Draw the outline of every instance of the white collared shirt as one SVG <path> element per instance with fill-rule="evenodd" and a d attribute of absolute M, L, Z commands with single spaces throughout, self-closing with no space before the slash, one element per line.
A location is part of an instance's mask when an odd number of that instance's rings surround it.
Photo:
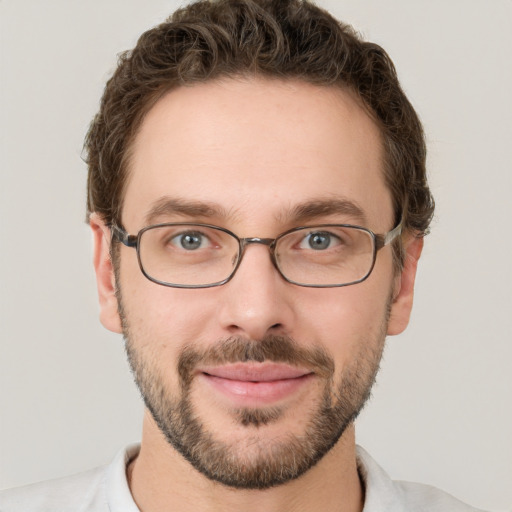
<path fill-rule="evenodd" d="M 0 492 L 0 512 L 140 512 L 131 495 L 126 476 L 126 466 L 138 453 L 140 445 L 134 444 L 119 452 L 111 464 L 75 475 L 34 484 Z M 358 468 L 365 487 L 365 503 L 363 512 L 482 512 L 461 502 L 450 495 L 431 486 L 409 482 L 393 481 L 365 450 L 358 446 L 357 451 Z"/>

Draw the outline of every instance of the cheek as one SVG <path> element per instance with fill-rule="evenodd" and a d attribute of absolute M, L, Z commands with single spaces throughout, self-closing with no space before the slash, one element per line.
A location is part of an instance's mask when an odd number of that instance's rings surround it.
<path fill-rule="evenodd" d="M 309 323 L 309 326 L 303 326 L 302 330 L 307 329 L 313 341 L 325 347 L 335 360 L 336 366 L 341 367 L 346 365 L 361 350 L 361 344 L 370 345 L 376 345 L 382 343 L 382 333 L 386 323 L 387 311 L 387 305 L 391 288 L 390 284 L 383 285 L 375 280 L 362 283 L 344 288 L 338 288 L 318 290 L 307 304 L 303 304 L 303 314 L 304 324 Z"/>
<path fill-rule="evenodd" d="M 126 324 L 129 329 L 129 334 L 136 346 L 142 347 L 148 345 L 147 349 L 160 354 L 160 358 L 165 360 L 176 359 L 178 352 L 186 345 L 201 343 L 205 337 L 205 332 L 210 332 L 211 322 L 218 303 L 211 293 L 202 293 L 200 298 L 197 290 L 190 290 L 167 287 L 149 281 L 141 272 L 136 261 L 127 258 L 121 263 L 120 274 L 121 299 Z"/>

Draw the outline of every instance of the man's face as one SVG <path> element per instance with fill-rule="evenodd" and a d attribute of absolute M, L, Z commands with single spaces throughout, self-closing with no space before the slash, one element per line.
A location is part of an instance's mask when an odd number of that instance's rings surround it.
<path fill-rule="evenodd" d="M 159 286 L 142 276 L 134 249 L 121 247 L 117 272 L 117 296 L 102 300 L 102 321 L 109 329 L 124 331 L 129 358 L 138 384 L 157 425 L 170 443 L 199 470 L 210 478 L 235 487 L 262 488 L 282 483 L 302 474 L 332 448 L 365 403 L 378 368 L 386 332 L 399 332 L 405 324 L 410 307 L 398 306 L 399 279 L 394 276 L 390 246 L 380 251 L 372 275 L 360 284 L 338 288 L 305 288 L 286 282 L 273 267 L 266 245 L 249 244 L 235 276 L 223 286 L 199 289 L 182 289 Z M 133 235 L 146 225 L 167 222 L 193 222 L 213 224 L 231 230 L 240 237 L 274 237 L 298 225 L 338 223 L 359 224 L 381 234 L 394 227 L 391 198 L 383 180 L 381 140 L 376 126 L 348 92 L 296 82 L 228 80 L 177 89 L 160 100 L 147 115 L 135 140 L 123 207 L 122 224 Z"/>

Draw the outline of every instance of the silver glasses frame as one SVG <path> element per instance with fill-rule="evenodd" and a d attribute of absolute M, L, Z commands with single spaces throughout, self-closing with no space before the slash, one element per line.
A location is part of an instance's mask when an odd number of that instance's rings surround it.
<path fill-rule="evenodd" d="M 299 226 L 288 230 L 280 234 L 275 238 L 265 238 L 255 237 L 241 238 L 231 231 L 222 227 L 205 223 L 181 222 L 161 223 L 144 227 L 135 235 L 131 235 L 123 228 L 115 224 L 110 224 L 112 239 L 120 242 L 127 247 L 136 248 L 137 257 L 140 270 L 147 279 L 157 284 L 168 287 L 189 289 L 214 287 L 223 285 L 232 279 L 241 263 L 246 247 L 251 244 L 260 244 L 268 246 L 272 263 L 278 272 L 285 281 L 298 286 L 314 288 L 329 288 L 349 286 L 365 281 L 370 275 L 374 268 L 378 251 L 392 242 L 402 234 L 403 224 L 402 220 L 389 232 L 382 234 L 377 234 L 365 227 L 349 224 L 324 224 Z M 141 260 L 140 249 L 140 241 L 144 232 L 155 228 L 178 225 L 183 226 L 196 226 L 215 229 L 224 232 L 238 241 L 239 248 L 237 261 L 230 275 L 221 281 L 204 285 L 187 285 L 170 283 L 156 279 L 147 273 Z M 359 279 L 348 283 L 336 284 L 305 284 L 291 280 L 284 275 L 275 258 L 275 248 L 278 241 L 286 235 L 303 229 L 330 228 L 328 227 L 354 228 L 365 232 L 370 235 L 373 245 L 372 263 L 366 275 Z"/>

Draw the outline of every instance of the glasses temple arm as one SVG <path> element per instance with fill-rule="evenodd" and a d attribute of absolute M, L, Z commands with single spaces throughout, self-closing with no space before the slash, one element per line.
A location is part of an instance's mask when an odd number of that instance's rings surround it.
<path fill-rule="evenodd" d="M 390 231 L 384 235 L 375 235 L 376 239 L 376 249 L 377 251 L 384 247 L 384 246 L 388 245 L 399 236 L 402 234 L 403 226 L 403 219 L 402 217 L 397 226 Z"/>
<path fill-rule="evenodd" d="M 110 229 L 112 234 L 112 238 L 117 240 L 124 244 L 125 246 L 130 247 L 137 247 L 138 240 L 136 235 L 129 235 L 124 229 L 120 227 L 115 224 L 111 224 L 108 226 Z"/>

